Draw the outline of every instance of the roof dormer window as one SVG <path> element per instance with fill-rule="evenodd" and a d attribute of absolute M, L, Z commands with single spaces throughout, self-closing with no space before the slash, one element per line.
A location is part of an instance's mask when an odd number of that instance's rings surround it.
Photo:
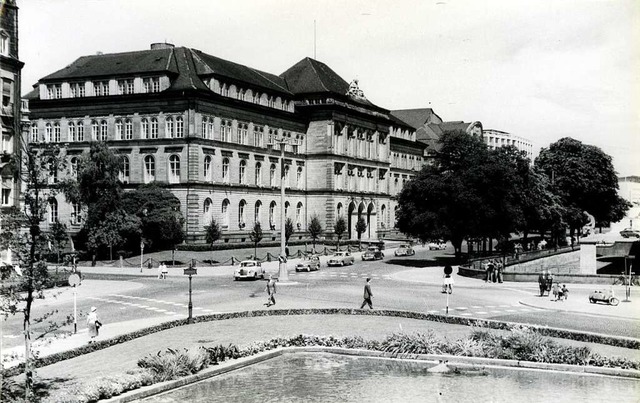
<path fill-rule="evenodd" d="M 94 96 L 108 96 L 109 94 L 109 82 L 107 81 L 94 81 L 93 84 L 94 92 Z"/>
<path fill-rule="evenodd" d="M 144 92 L 147 93 L 151 93 L 160 92 L 160 82 L 159 77 L 152 77 L 148 78 L 144 78 L 143 80 L 143 84 Z"/>
<path fill-rule="evenodd" d="M 8 55 L 9 53 L 9 37 L 7 33 L 3 31 L 0 31 L 0 54 L 4 55 Z"/>
<path fill-rule="evenodd" d="M 53 85 L 48 85 L 47 87 L 48 95 L 48 99 L 57 99 L 62 98 L 62 89 L 61 84 L 55 84 Z"/>
<path fill-rule="evenodd" d="M 133 94 L 134 92 L 134 83 L 133 79 L 127 79 L 123 80 L 118 80 L 118 86 L 119 94 L 123 95 L 128 94 Z"/>

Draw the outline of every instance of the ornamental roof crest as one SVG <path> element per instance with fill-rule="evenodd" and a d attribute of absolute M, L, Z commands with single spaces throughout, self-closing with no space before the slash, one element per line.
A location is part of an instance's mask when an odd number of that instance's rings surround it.
<path fill-rule="evenodd" d="M 347 91 L 346 95 L 350 96 L 357 99 L 367 100 L 363 92 L 359 87 L 358 83 L 359 83 L 357 79 L 353 79 L 349 85 L 348 91 Z"/>

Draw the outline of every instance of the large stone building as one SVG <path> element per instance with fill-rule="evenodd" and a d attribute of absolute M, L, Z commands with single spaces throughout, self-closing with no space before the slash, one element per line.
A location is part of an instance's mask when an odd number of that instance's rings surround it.
<path fill-rule="evenodd" d="M 306 57 L 278 76 L 218 58 L 198 50 L 161 43 L 142 51 L 84 56 L 62 69 L 43 77 L 25 97 L 29 102 L 31 124 L 28 141 L 34 143 L 59 143 L 65 145 L 72 170 L 79 154 L 87 151 L 91 142 L 102 140 L 123 157 L 121 180 L 129 190 L 140 184 L 155 181 L 165 185 L 180 199 L 188 242 L 203 240 L 205 226 L 214 218 L 223 230 L 222 239 L 230 242 L 247 240 L 254 222 L 259 220 L 268 237 L 275 239 L 280 230 L 280 178 L 283 173 L 286 191 L 285 214 L 293 220 L 299 232 L 294 237 L 303 236 L 312 216 L 318 216 L 329 238 L 337 217 L 342 216 L 348 223 L 348 238 L 356 239 L 355 224 L 359 216 L 369 224 L 363 239 L 375 239 L 387 237 L 394 225 L 395 197 L 402 187 L 422 167 L 425 144 L 417 141 L 414 128 L 368 100 L 355 82 L 349 84 L 324 63 Z M 67 205 L 62 197 L 50 201 L 49 220 L 67 223 L 73 231 L 82 225 L 82 206 Z M 284 138 L 284 162 L 280 157 Z"/>
<path fill-rule="evenodd" d="M 483 137 L 487 145 L 492 149 L 499 147 L 511 145 L 515 147 L 519 150 L 525 152 L 528 158 L 533 161 L 534 156 L 533 149 L 533 145 L 530 140 L 514 135 L 510 133 L 493 129 L 485 129 L 483 132 Z"/>
<path fill-rule="evenodd" d="M 19 60 L 18 43 L 18 8 L 14 0 L 0 0 L 0 83 L 2 87 L 2 103 L 0 107 L 1 130 L 0 149 L 0 208 L 3 212 L 12 207 L 19 206 L 20 196 L 20 181 L 12 162 L 13 157 L 18 151 L 21 129 L 21 101 L 20 97 L 21 71 L 24 63 Z M 11 252 L 6 250 L 0 253 L 0 264 L 11 264 Z"/>

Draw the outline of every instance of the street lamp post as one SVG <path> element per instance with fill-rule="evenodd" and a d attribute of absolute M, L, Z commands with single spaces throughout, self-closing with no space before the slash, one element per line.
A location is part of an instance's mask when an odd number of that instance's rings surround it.
<path fill-rule="evenodd" d="M 274 139 L 274 142 L 280 145 L 281 179 L 280 183 L 281 187 L 280 203 L 281 227 L 281 246 L 279 261 L 278 281 L 288 281 L 287 261 L 286 250 L 286 235 L 285 226 L 286 222 L 285 211 L 285 177 L 284 150 L 285 146 L 289 141 L 283 137 L 276 139 Z"/>
<path fill-rule="evenodd" d="M 630 297 L 631 274 L 632 268 L 632 263 L 628 265 L 628 260 L 634 261 L 632 260 L 636 257 L 633 255 L 628 255 L 626 256 L 625 257 L 625 276 L 627 273 L 627 266 L 628 268 L 628 278 L 626 282 L 625 298 L 622 302 L 631 302 Z"/>
<path fill-rule="evenodd" d="M 144 241 L 141 240 L 140 245 L 141 254 L 140 257 L 140 273 L 144 272 L 143 271 L 143 257 L 144 245 Z"/>
<path fill-rule="evenodd" d="M 197 270 L 194 266 L 193 260 L 188 267 L 189 268 L 184 269 L 184 275 L 188 275 L 189 281 L 189 291 L 188 314 L 188 322 L 189 324 L 193 323 L 193 318 L 192 313 L 193 309 L 192 300 L 192 276 L 196 274 L 197 274 Z"/>

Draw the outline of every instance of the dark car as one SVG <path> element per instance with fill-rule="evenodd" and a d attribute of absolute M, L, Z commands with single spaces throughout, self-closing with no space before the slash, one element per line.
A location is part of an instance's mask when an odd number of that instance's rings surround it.
<path fill-rule="evenodd" d="M 368 260 L 380 260 L 384 258 L 384 254 L 377 248 L 373 247 L 369 247 L 362 255 L 362 259 L 363 261 Z"/>

